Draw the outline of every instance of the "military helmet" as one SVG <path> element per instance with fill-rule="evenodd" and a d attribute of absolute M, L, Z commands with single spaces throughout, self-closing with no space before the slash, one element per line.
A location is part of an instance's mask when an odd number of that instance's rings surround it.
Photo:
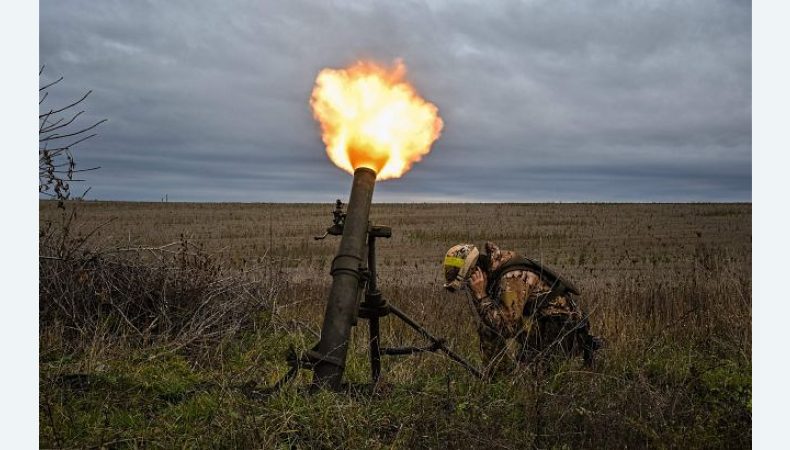
<path fill-rule="evenodd" d="M 472 268 L 475 267 L 480 254 L 477 248 L 471 244 L 458 244 L 448 250 L 444 259 L 443 266 L 446 283 L 444 287 L 452 292 L 460 289 L 471 275 Z"/>

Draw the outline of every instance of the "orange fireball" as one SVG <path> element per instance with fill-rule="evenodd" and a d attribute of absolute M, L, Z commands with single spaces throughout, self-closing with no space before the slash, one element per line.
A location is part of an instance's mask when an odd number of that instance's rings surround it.
<path fill-rule="evenodd" d="M 429 152 L 432 144 L 440 135 L 443 125 L 436 106 L 424 100 L 405 79 L 406 67 L 401 61 L 397 61 L 391 70 L 367 61 L 360 61 L 345 69 L 323 69 L 317 77 L 310 101 L 314 116 L 321 126 L 322 136 L 330 160 L 340 168 L 350 173 L 360 167 L 370 168 L 377 172 L 377 179 L 399 178 Z"/>

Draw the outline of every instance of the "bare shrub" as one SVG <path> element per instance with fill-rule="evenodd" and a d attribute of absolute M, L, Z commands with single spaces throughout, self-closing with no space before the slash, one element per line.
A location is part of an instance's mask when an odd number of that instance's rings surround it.
<path fill-rule="evenodd" d="M 263 279 L 253 272 L 227 274 L 219 262 L 201 248 L 185 239 L 158 248 L 131 248 L 64 250 L 64 242 L 82 246 L 86 240 L 66 237 L 54 233 L 42 243 L 39 267 L 39 311 L 41 327 L 60 326 L 71 345 L 78 345 L 91 336 L 101 335 L 146 344 L 164 345 L 172 349 L 185 348 L 209 351 L 216 348 L 216 344 L 258 326 L 260 322 L 268 320 L 263 312 L 268 310 L 272 300 L 285 288 L 283 279 L 275 272 Z"/>

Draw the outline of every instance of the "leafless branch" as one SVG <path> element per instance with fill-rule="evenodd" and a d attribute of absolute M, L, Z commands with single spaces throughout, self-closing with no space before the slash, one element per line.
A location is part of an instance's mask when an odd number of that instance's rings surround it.
<path fill-rule="evenodd" d="M 70 199 L 70 190 L 69 183 L 81 180 L 74 179 L 74 174 L 98 169 L 98 166 L 85 169 L 77 169 L 71 149 L 75 146 L 96 136 L 96 133 L 87 134 L 106 121 L 104 118 L 88 126 L 79 126 L 76 121 L 85 113 L 84 109 L 74 113 L 68 111 L 85 101 L 92 91 L 88 91 L 77 100 L 62 107 L 44 107 L 45 102 L 49 97 L 49 89 L 61 82 L 63 77 L 40 87 L 41 98 L 39 104 L 44 112 L 39 115 L 39 190 L 40 194 L 57 199 L 62 208 L 64 201 Z M 48 143 L 56 141 L 66 140 L 72 138 L 71 142 L 50 148 Z M 42 65 L 38 75 L 42 74 L 45 66 Z M 68 114 L 64 117 L 59 114 Z"/>
<path fill-rule="evenodd" d="M 44 91 L 50 87 L 53 86 L 63 80 L 63 79 L 62 75 L 61 77 L 54 81 L 40 88 L 39 91 Z M 43 71 L 43 65 L 41 70 Z M 40 74 L 38 75 L 41 75 L 41 71 Z"/>
<path fill-rule="evenodd" d="M 80 99 L 62 108 L 48 111 L 50 112 L 44 113 L 39 115 L 39 118 L 47 117 L 53 114 L 56 114 L 67 110 L 79 104 L 87 98 L 92 92 L 90 90 L 84 94 Z"/>
<path fill-rule="evenodd" d="M 55 126 L 59 123 L 63 121 L 63 118 L 58 119 L 57 121 L 50 124 L 44 128 L 40 128 L 40 133 L 48 133 L 61 128 L 67 126 L 73 122 L 79 116 L 85 112 L 83 111 L 79 111 L 67 122 L 58 126 Z"/>
<path fill-rule="evenodd" d="M 49 141 L 51 140 L 60 139 L 68 137 L 75 136 L 90 130 L 107 121 L 107 119 L 103 119 L 88 127 L 75 132 L 70 133 L 61 135 L 57 134 L 50 135 L 40 138 L 39 142 Z"/>

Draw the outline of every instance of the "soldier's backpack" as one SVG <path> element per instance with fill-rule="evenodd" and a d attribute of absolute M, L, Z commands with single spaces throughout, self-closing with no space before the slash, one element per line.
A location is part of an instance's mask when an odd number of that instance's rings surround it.
<path fill-rule="evenodd" d="M 529 316 L 533 314 L 535 305 L 547 304 L 559 295 L 565 295 L 574 308 L 577 307 L 572 295 L 580 295 L 580 291 L 569 281 L 547 266 L 531 259 L 516 254 L 512 258 L 490 274 L 490 278 L 493 282 L 489 286 L 487 292 L 490 297 L 494 298 L 499 288 L 499 283 L 503 275 L 513 270 L 526 270 L 536 273 L 545 282 L 551 286 L 551 291 L 540 294 L 536 302 L 528 302 L 525 306 L 523 316 Z M 585 317 L 575 326 L 577 337 L 580 341 L 585 366 L 593 366 L 595 352 L 604 346 L 604 340 L 590 334 L 589 318 Z"/>
<path fill-rule="evenodd" d="M 545 282 L 551 286 L 551 291 L 542 294 L 536 304 L 547 304 L 557 296 L 569 294 L 580 295 L 579 290 L 569 281 L 564 278 L 555 271 L 545 265 L 531 259 L 516 254 L 508 261 L 503 264 L 490 274 L 490 282 L 487 291 L 489 297 L 494 298 L 499 290 L 499 283 L 503 275 L 514 270 L 527 270 L 535 273 Z M 534 304 L 525 305 L 524 315 L 530 315 L 534 312 L 526 307 L 533 306 Z M 570 302 L 574 300 L 568 295 Z"/>

